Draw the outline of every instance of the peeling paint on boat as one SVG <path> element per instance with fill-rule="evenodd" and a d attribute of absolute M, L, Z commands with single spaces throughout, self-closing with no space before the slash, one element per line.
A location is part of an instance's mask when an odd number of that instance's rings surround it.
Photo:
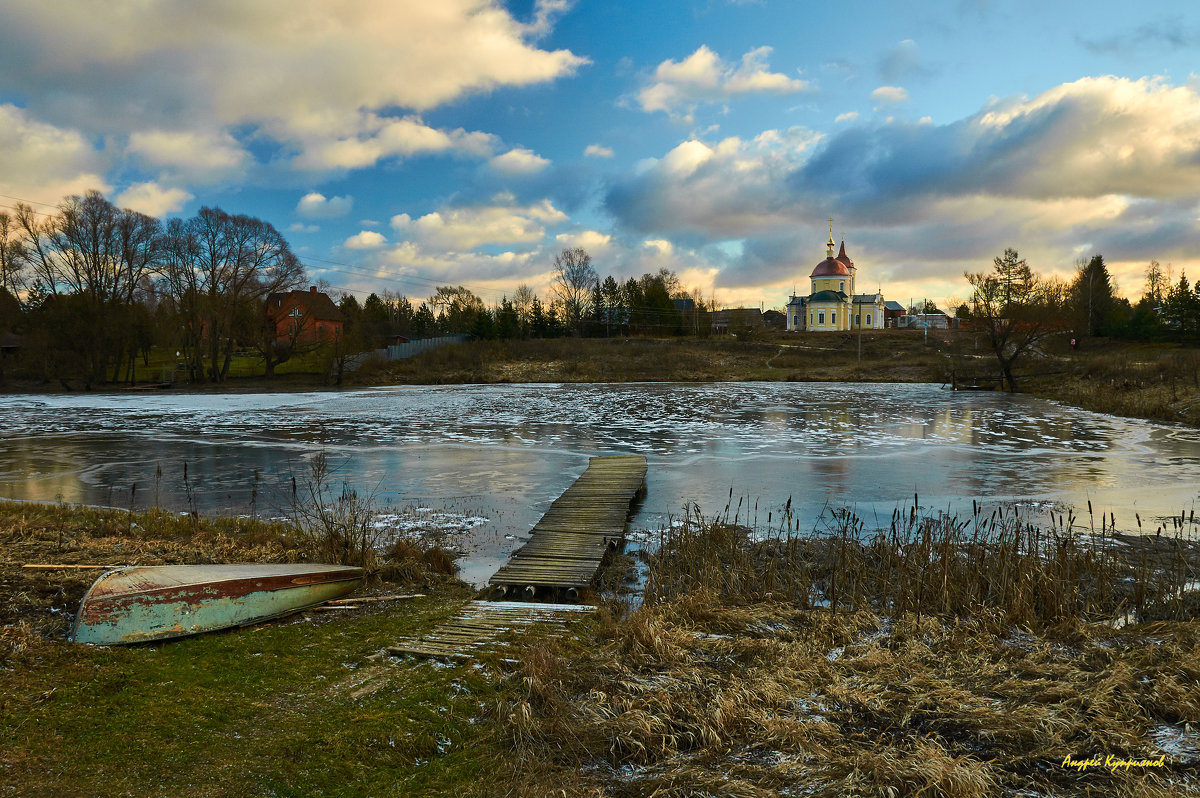
<path fill-rule="evenodd" d="M 72 637 L 75 642 L 103 645 L 136 643 L 183 636 L 232 627 L 241 626 L 288 614 L 351 593 L 361 582 L 362 568 L 316 564 L 223 565 L 142 566 L 119 569 L 100 576 L 84 596 L 77 614 Z"/>

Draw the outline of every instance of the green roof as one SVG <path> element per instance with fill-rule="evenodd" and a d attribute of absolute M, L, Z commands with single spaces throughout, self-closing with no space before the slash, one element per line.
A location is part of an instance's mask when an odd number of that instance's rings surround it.
<path fill-rule="evenodd" d="M 808 302 L 845 302 L 849 297 L 844 293 L 840 291 L 828 290 L 822 290 L 808 297 Z"/>

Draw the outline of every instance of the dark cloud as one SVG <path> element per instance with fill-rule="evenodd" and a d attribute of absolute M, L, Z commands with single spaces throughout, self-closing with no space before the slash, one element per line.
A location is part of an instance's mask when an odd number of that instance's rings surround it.
<path fill-rule="evenodd" d="M 937 71 L 923 63 L 917 44 L 913 41 L 906 39 L 893 47 L 878 61 L 877 70 L 880 77 L 885 83 L 896 85 L 915 80 L 922 80 L 933 76 Z"/>
<path fill-rule="evenodd" d="M 1148 23 L 1130 31 L 1124 31 L 1102 39 L 1089 39 L 1076 36 L 1077 43 L 1093 55 L 1104 56 L 1129 53 L 1140 50 L 1165 47 L 1174 50 L 1195 48 L 1200 46 L 1200 26 L 1187 26 L 1179 16 Z"/>

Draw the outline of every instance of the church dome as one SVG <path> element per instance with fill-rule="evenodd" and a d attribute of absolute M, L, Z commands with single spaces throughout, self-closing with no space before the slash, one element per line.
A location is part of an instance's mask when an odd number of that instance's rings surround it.
<path fill-rule="evenodd" d="M 850 277 L 850 271 L 846 264 L 831 255 L 824 260 L 817 264 L 809 278 L 840 276 Z"/>

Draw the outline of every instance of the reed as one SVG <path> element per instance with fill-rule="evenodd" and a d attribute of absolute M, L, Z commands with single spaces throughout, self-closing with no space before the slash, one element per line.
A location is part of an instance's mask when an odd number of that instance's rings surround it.
<path fill-rule="evenodd" d="M 737 522 L 741 510 L 727 507 L 722 515 L 705 519 L 695 507 L 660 532 L 656 554 L 649 558 L 645 603 L 670 602 L 699 590 L 722 602 L 738 604 L 772 599 L 788 601 L 801 608 L 824 607 L 833 612 L 867 610 L 897 617 L 908 613 L 966 618 L 1001 617 L 1005 623 L 1033 627 L 1057 624 L 1072 620 L 1093 621 L 1125 616 L 1183 619 L 1195 602 L 1187 600 L 1187 583 L 1200 575 L 1200 542 L 1196 538 L 1195 517 L 1178 516 L 1155 536 L 1130 536 L 1114 533 L 1115 518 L 1102 517 L 1099 535 L 1077 533 L 1074 514 L 1052 515 L 1048 526 L 1025 520 L 1016 508 L 998 507 L 985 516 L 977 503 L 971 518 L 921 514 L 916 496 L 912 508 L 894 511 L 887 528 L 871 530 L 851 509 L 825 509 L 820 527 L 811 535 L 798 535 L 787 505 L 777 526 L 764 532 Z"/>
<path fill-rule="evenodd" d="M 501 689 L 522 697 L 489 713 L 506 745 L 537 764 L 542 786 L 553 784 L 553 772 L 590 776 L 579 790 L 609 795 L 930 795 L 960 797 L 1047 795 L 1165 796 L 1200 792 L 1195 767 L 1200 758 L 1200 623 L 1184 611 L 1167 620 L 1149 621 L 1154 606 L 1173 607 L 1185 579 L 1196 574 L 1193 516 L 1174 519 L 1175 537 L 1147 536 L 1143 547 L 1112 531 L 1112 516 L 1099 520 L 1097 535 L 1083 535 L 1070 513 L 1039 527 L 1011 508 L 960 518 L 922 515 L 917 498 L 884 528 L 872 530 L 850 510 L 829 510 L 818 532 L 799 536 L 789 507 L 769 514 L 771 535 L 737 522 L 751 502 L 731 503 L 718 517 L 704 518 L 694 507 L 660 533 L 659 549 L 647 557 L 646 601 L 632 612 L 616 601 L 601 606 L 591 640 L 565 654 L 550 648 L 527 649 Z M 1163 734 L 1182 740 L 1162 768 L 1125 772 L 1099 768 L 1083 773 L 1062 764 L 1065 756 L 1157 760 Z M 1144 615 L 1128 625 L 1112 623 L 1115 613 L 1140 606 Z"/>

